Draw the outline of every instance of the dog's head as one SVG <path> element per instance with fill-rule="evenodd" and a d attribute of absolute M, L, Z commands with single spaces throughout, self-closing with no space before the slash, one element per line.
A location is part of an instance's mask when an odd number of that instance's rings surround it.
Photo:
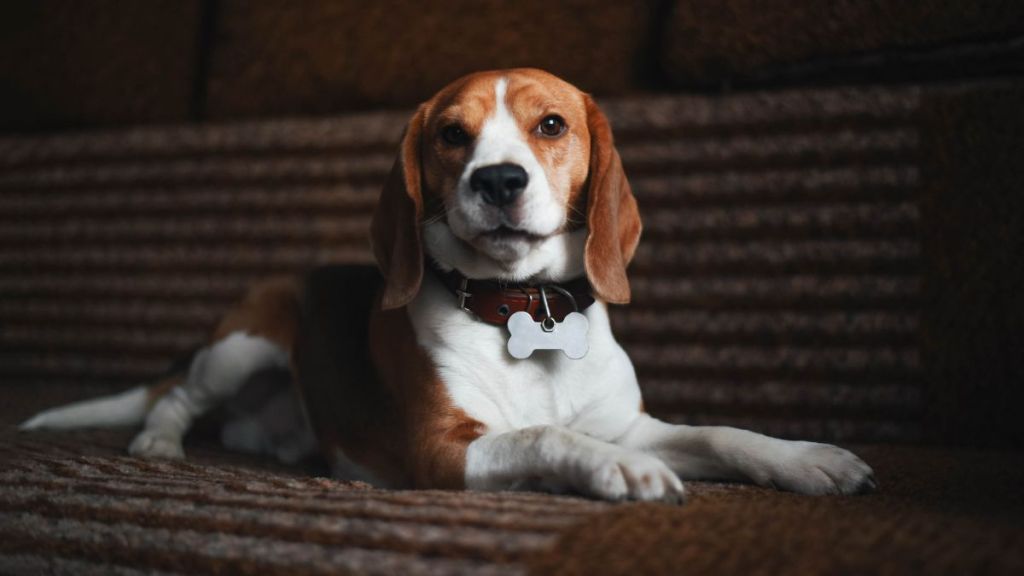
<path fill-rule="evenodd" d="M 384 308 L 402 307 L 414 298 L 422 282 L 424 251 L 443 267 L 457 269 L 468 277 L 547 281 L 564 281 L 585 271 L 597 297 L 612 303 L 628 303 L 630 294 L 626 271 L 640 236 L 641 225 L 635 201 L 615 149 L 608 121 L 588 94 L 543 71 L 528 68 L 477 73 L 455 81 L 419 107 L 407 126 L 396 161 L 374 214 L 371 231 L 375 256 L 386 280 L 382 303 Z"/>

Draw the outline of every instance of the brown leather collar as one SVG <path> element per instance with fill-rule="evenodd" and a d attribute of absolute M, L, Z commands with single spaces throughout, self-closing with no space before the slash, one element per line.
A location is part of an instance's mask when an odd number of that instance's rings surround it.
<path fill-rule="evenodd" d="M 483 321 L 495 325 L 504 326 L 511 315 L 519 311 L 526 311 L 538 322 L 544 319 L 545 313 L 541 295 L 541 285 L 501 282 L 502 281 L 468 279 L 456 270 L 446 272 L 439 269 L 432 261 L 427 265 L 455 297 L 455 304 Z M 589 283 L 584 276 L 566 283 L 543 285 L 551 315 L 557 321 L 561 322 L 571 312 L 584 310 L 595 302 Z M 571 295 L 567 297 L 561 290 Z"/>

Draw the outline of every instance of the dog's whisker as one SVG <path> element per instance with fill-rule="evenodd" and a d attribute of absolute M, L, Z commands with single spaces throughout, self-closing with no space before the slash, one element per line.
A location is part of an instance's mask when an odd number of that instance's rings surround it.
<path fill-rule="evenodd" d="M 574 224 L 582 224 L 586 222 L 587 218 L 587 214 L 575 206 L 569 204 L 568 209 L 567 222 Z M 574 215 L 579 217 L 578 220 L 573 218 Z"/>
<path fill-rule="evenodd" d="M 437 214 L 422 221 L 422 225 L 429 225 L 444 220 L 447 215 L 445 211 Z"/>

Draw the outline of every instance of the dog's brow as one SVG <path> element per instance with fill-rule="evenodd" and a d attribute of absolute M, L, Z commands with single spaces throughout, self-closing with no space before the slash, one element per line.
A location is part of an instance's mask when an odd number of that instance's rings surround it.
<path fill-rule="evenodd" d="M 445 109 L 437 114 L 437 119 L 440 124 L 447 124 L 460 121 L 464 114 L 463 108 L 458 105 L 454 105 Z"/>
<path fill-rule="evenodd" d="M 511 107 L 510 111 L 517 121 L 525 123 L 531 123 L 551 114 L 566 115 L 562 109 L 565 104 L 563 99 L 549 93 L 541 87 L 535 84 L 527 84 L 527 85 L 515 88 L 511 95 Z"/>

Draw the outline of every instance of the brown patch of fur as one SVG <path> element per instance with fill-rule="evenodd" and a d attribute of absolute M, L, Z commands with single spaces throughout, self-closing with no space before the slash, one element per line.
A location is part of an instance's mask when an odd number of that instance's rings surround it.
<path fill-rule="evenodd" d="M 464 488 L 465 451 L 469 444 L 484 432 L 482 425 L 454 406 L 427 352 L 418 344 L 406 308 L 383 310 L 379 298 L 380 277 L 371 269 L 337 266 L 312 270 L 302 291 L 301 328 L 293 357 L 295 381 L 306 403 L 308 417 L 329 460 L 338 452 L 394 487 L 441 488 Z"/>
<path fill-rule="evenodd" d="M 628 303 L 630 299 L 630 289 L 626 269 L 633 256 L 640 237 L 642 226 L 637 205 L 622 167 L 621 160 L 614 144 L 610 127 L 606 117 L 588 95 L 585 99 L 591 143 L 589 186 L 587 191 L 588 205 L 587 215 L 589 230 L 585 256 L 586 271 L 592 286 L 599 297 L 607 302 L 621 304 Z"/>
<path fill-rule="evenodd" d="M 401 426 L 392 426 L 379 431 L 383 435 L 398 436 L 390 442 L 404 446 L 405 466 L 413 486 L 419 488 L 463 489 L 465 485 L 465 457 L 467 446 L 484 432 L 484 427 L 452 403 L 432 361 L 416 341 L 414 332 L 406 309 L 394 310 L 376 310 L 371 314 L 370 329 L 371 353 L 380 383 L 391 393 L 401 411 Z"/>
<path fill-rule="evenodd" d="M 444 205 L 452 201 L 456 186 L 471 150 L 471 146 L 454 146 L 444 141 L 443 132 L 447 126 L 459 125 L 472 140 L 478 137 L 487 118 L 493 115 L 495 108 L 495 82 L 501 75 L 497 72 L 482 72 L 462 78 L 443 89 L 425 105 L 428 113 L 425 119 L 421 148 L 424 179 L 424 195 L 431 209 L 427 210 L 427 216 L 438 216 L 443 210 Z"/>
<path fill-rule="evenodd" d="M 421 151 L 423 126 L 429 107 L 427 103 L 419 107 L 405 130 L 399 152 L 389 177 L 382 191 L 371 222 L 371 241 L 377 263 L 385 279 L 382 303 L 385 308 L 390 309 L 406 305 L 418 292 L 423 273 L 423 256 L 420 229 L 424 214 L 424 204 L 421 181 L 422 177 Z"/>
<path fill-rule="evenodd" d="M 300 281 L 293 277 L 277 277 L 258 283 L 251 288 L 236 307 L 227 312 L 215 328 L 210 342 L 216 342 L 235 332 L 242 332 L 268 339 L 288 351 L 292 350 L 298 330 Z"/>

